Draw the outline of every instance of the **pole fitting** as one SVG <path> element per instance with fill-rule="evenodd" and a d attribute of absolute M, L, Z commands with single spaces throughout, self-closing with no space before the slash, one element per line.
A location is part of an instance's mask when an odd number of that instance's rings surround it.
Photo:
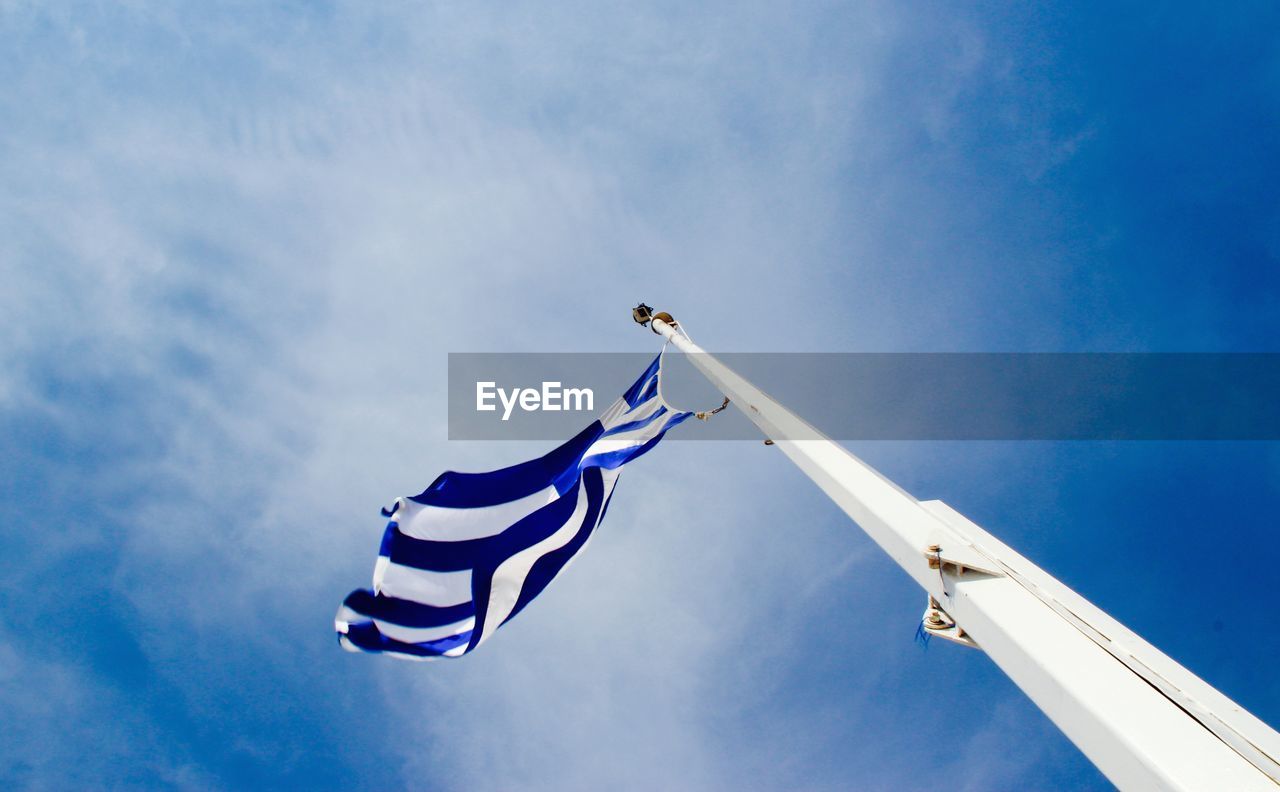
<path fill-rule="evenodd" d="M 649 326 L 654 333 L 658 334 L 657 328 L 650 325 L 653 320 L 661 320 L 673 328 L 678 327 L 678 323 L 668 312 L 663 312 L 653 313 L 653 308 L 643 303 L 641 303 L 633 309 L 633 319 L 642 326 Z"/>
<path fill-rule="evenodd" d="M 972 648 L 977 648 L 977 644 L 933 596 L 929 594 L 928 602 L 920 624 L 922 629 L 926 635 L 939 637 Z"/>
<path fill-rule="evenodd" d="M 941 549 L 939 545 L 934 544 L 927 547 L 926 555 L 928 562 L 929 569 L 940 569 L 941 565 L 941 557 L 940 553 Z"/>

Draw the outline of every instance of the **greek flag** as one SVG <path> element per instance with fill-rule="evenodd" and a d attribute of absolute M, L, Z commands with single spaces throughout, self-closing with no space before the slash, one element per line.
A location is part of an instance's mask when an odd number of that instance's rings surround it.
<path fill-rule="evenodd" d="M 398 499 L 383 515 L 389 517 L 374 570 L 372 588 L 353 591 L 345 600 L 334 620 L 340 644 L 350 651 L 378 652 L 418 660 L 460 656 L 475 649 L 537 596 L 584 547 L 603 518 L 622 466 L 653 448 L 667 430 L 689 418 L 692 413 L 672 410 L 663 402 L 660 392 L 661 353 L 641 376 L 601 417 L 572 439 L 540 458 L 488 473 L 443 472 L 422 494 Z"/>

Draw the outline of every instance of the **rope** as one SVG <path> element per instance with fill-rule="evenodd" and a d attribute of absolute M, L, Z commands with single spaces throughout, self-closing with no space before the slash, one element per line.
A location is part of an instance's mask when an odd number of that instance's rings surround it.
<path fill-rule="evenodd" d="M 726 395 L 722 404 L 715 409 L 695 412 L 694 416 L 699 420 L 706 421 L 712 416 L 726 409 L 730 402 L 730 398 Z M 660 372 L 658 379 L 657 394 L 660 402 L 673 412 L 686 412 L 673 407 L 665 398 L 662 387 L 662 377 Z M 679 322 L 673 322 L 672 327 L 689 341 L 693 343 L 692 339 Z M 660 351 L 660 359 L 665 357 L 668 347 L 671 343 L 671 339 L 667 337 Z M 663 365 L 660 361 L 659 368 Z"/>
<path fill-rule="evenodd" d="M 927 651 L 931 634 L 926 630 L 923 619 L 917 625 L 914 641 L 922 645 L 924 651 Z"/>
<path fill-rule="evenodd" d="M 718 413 L 726 409 L 730 402 L 730 398 L 726 396 L 722 404 L 718 407 L 709 411 L 702 411 L 695 413 L 695 417 L 700 420 L 704 421 L 708 420 L 710 416 Z"/>
<path fill-rule="evenodd" d="M 941 547 L 936 544 L 927 547 L 927 556 L 930 568 L 936 569 L 939 573 L 941 587 L 943 595 L 948 598 L 951 596 L 947 589 L 947 584 L 944 573 L 944 563 L 941 557 Z"/>

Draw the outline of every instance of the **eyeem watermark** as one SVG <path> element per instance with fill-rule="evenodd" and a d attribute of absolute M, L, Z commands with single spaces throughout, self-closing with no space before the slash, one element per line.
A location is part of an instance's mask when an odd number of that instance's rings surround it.
<path fill-rule="evenodd" d="M 1280 441 L 1280 353 L 740 353 L 718 355 L 726 366 L 756 384 L 822 432 L 838 440 Z M 448 363 L 448 431 L 450 440 L 535 440 L 558 443 L 580 432 L 653 362 L 653 350 L 642 353 L 450 353 Z M 669 353 L 663 365 L 663 400 L 674 409 L 694 411 L 718 407 L 724 397 L 681 355 Z M 670 440 L 760 439 L 759 431 L 736 405 L 706 422 L 689 423 L 669 435 Z M 801 436 L 772 436 L 773 441 L 815 439 L 822 436 L 801 426 L 792 430 Z"/>
<path fill-rule="evenodd" d="M 509 390 L 497 387 L 496 381 L 477 381 L 476 386 L 476 411 L 497 411 L 499 401 L 502 407 L 502 421 L 508 421 L 516 406 L 526 412 L 547 411 L 551 412 L 566 411 L 594 411 L 594 394 L 591 388 L 563 388 L 560 381 L 543 381 L 540 388 L 513 388 Z"/>

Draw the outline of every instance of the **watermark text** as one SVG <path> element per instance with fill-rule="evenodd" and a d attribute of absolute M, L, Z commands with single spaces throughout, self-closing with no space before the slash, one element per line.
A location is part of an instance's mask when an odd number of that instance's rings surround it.
<path fill-rule="evenodd" d="M 500 388 L 495 381 L 477 381 L 476 386 L 476 410 L 480 412 L 497 411 L 500 403 L 502 410 L 501 421 L 508 421 L 513 411 L 517 406 L 524 412 L 546 411 L 550 412 L 594 410 L 594 394 L 591 388 L 564 388 L 560 381 L 543 381 L 540 388 Z"/>

